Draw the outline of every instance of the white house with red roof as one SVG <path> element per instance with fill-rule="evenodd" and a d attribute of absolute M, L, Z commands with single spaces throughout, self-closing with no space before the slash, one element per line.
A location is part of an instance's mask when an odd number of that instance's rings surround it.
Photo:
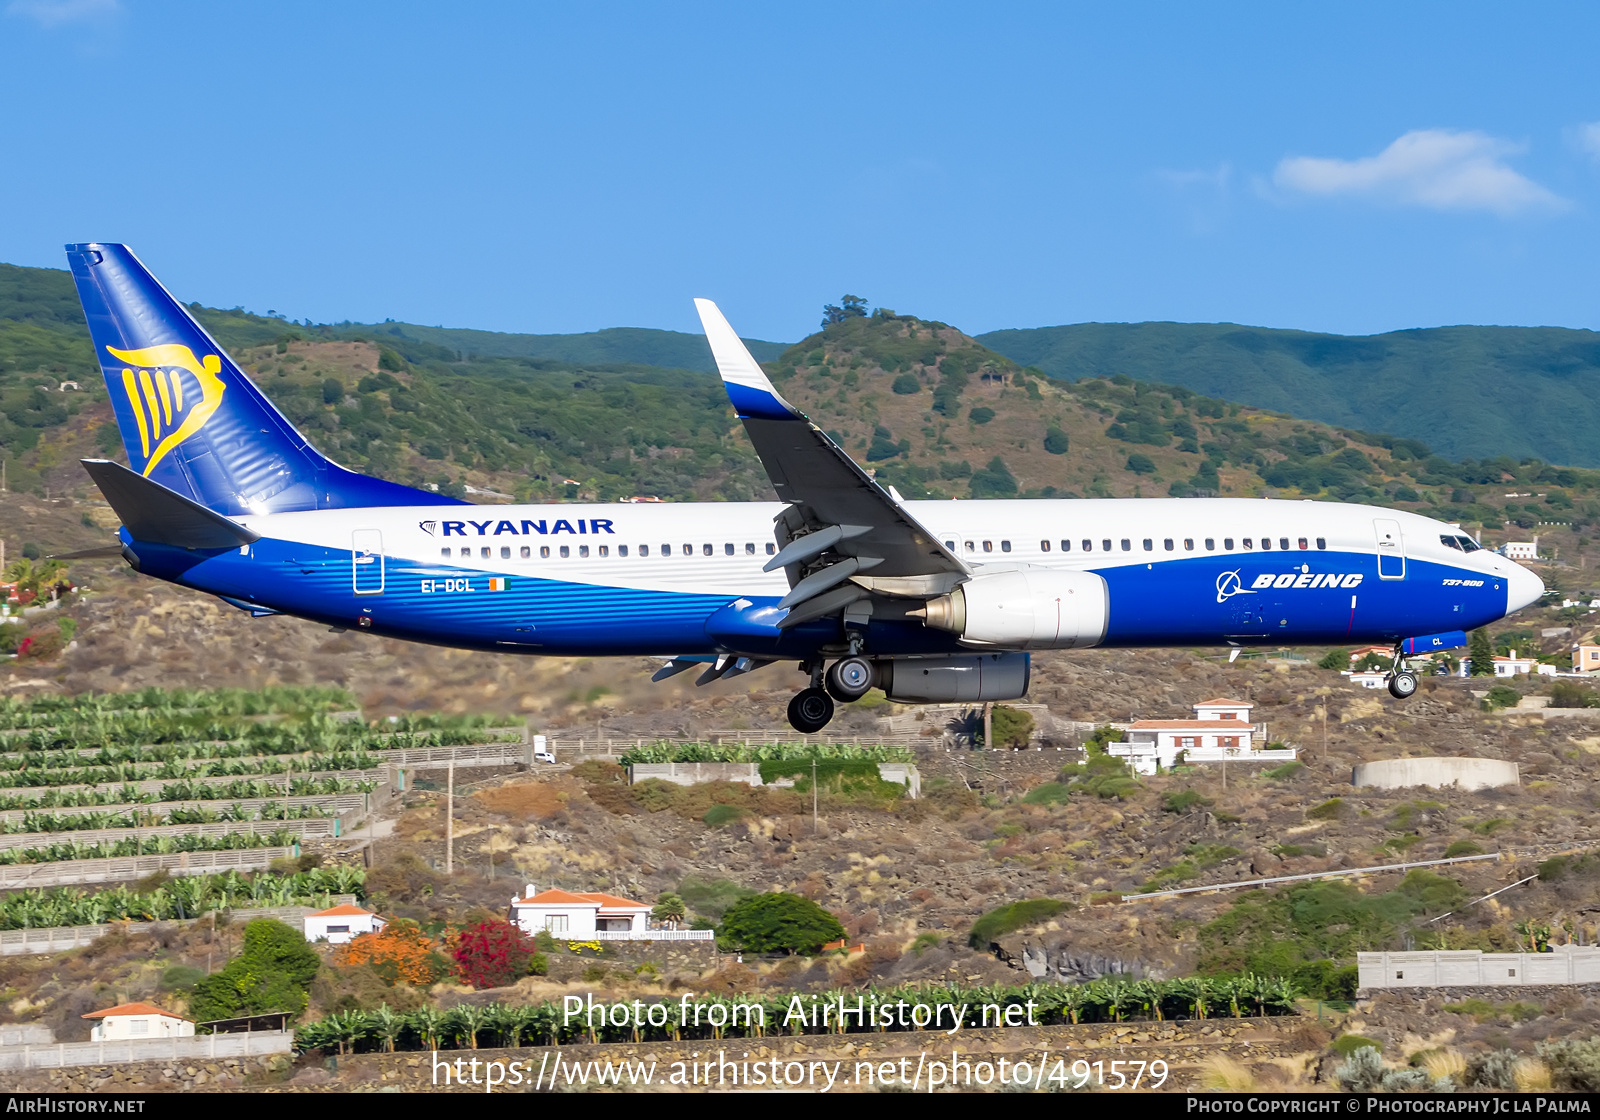
<path fill-rule="evenodd" d="M 381 931 L 388 924 L 381 916 L 351 904 L 342 904 L 305 916 L 304 921 L 305 939 L 311 942 L 326 941 L 332 944 L 344 944 L 365 933 Z"/>
<path fill-rule="evenodd" d="M 131 1002 L 85 1014 L 82 1018 L 98 1020 L 91 1031 L 91 1041 L 116 1041 L 191 1036 L 195 1035 L 195 1025 L 192 1020 L 144 1002 Z"/>
<path fill-rule="evenodd" d="M 607 939 L 603 935 L 614 935 L 611 939 L 647 939 L 651 905 L 600 892 L 575 893 L 557 889 L 537 891 L 534 884 L 527 884 L 523 896 L 512 899 L 509 919 L 531 935 L 545 930 L 553 936 L 578 940 Z"/>
<path fill-rule="evenodd" d="M 1289 761 L 1295 759 L 1297 752 L 1291 748 L 1272 750 L 1260 749 L 1265 740 L 1265 727 L 1251 723 L 1252 704 L 1229 698 L 1215 698 L 1194 705 L 1195 718 L 1184 720 L 1139 720 L 1125 726 L 1126 738 L 1123 742 L 1106 744 L 1107 754 L 1126 759 L 1138 774 L 1152 774 L 1179 764 L 1179 755 L 1185 764 L 1221 762 L 1237 758 L 1247 758 L 1253 761 Z"/>

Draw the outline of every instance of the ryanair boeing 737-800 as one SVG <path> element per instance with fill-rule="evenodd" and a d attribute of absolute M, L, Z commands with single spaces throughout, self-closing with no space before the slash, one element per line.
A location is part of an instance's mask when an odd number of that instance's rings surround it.
<path fill-rule="evenodd" d="M 1391 644 L 1396 652 L 1388 688 L 1402 700 L 1418 687 L 1407 656 L 1465 645 L 1465 633 L 1536 601 L 1544 590 L 1535 574 L 1483 548 L 1457 527 L 1403 511 L 1316 501 L 1217 499 L 906 501 L 884 488 L 778 393 L 714 304 L 695 301 L 722 380 L 779 497 L 774 503 L 479 506 L 352 472 L 321 456 L 123 244 L 74 244 L 66 250 L 132 469 L 101 459 L 84 464 L 122 521 L 122 554 L 139 572 L 215 595 L 252 615 L 287 614 L 392 637 L 492 652 L 575 656 L 654 655 L 666 660 L 655 679 L 697 668 L 701 685 L 780 661 L 797 662 L 809 681 L 788 708 L 795 729 L 813 733 L 875 685 L 896 701 L 991 701 L 1025 696 L 1032 650 L 1109 647 Z"/>

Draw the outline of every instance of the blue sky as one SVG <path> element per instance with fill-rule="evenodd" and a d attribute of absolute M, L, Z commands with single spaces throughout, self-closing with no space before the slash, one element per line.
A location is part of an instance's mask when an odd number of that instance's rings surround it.
<path fill-rule="evenodd" d="M 1600 75 L 1593 58 L 1600 6 L 1551 4 L 656 4 L 156 3 L 143 0 L 0 0 L 0 261 L 61 267 L 64 241 L 126 240 L 180 298 L 322 320 L 381 319 L 543 333 L 628 325 L 697 330 L 691 297 L 716 298 L 742 334 L 791 341 L 815 328 L 822 304 L 847 292 L 972 331 L 1098 320 L 1227 321 L 1355 334 L 1462 322 L 1599 328 Z"/>

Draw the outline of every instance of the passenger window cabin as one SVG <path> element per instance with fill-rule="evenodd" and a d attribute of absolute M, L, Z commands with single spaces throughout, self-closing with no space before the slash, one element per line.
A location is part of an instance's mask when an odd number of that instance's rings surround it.
<path fill-rule="evenodd" d="M 1051 551 L 1051 542 L 1048 540 L 1041 540 L 1040 545 L 1040 552 L 1047 552 Z"/>
<path fill-rule="evenodd" d="M 550 546 L 541 546 L 539 550 L 539 554 L 541 558 L 550 558 Z"/>
<path fill-rule="evenodd" d="M 562 558 L 570 558 L 570 550 L 569 546 L 563 545 L 559 547 L 559 556 Z"/>
<path fill-rule="evenodd" d="M 1011 552 L 1011 542 L 1008 540 L 1001 540 L 1001 550 L 1003 553 L 1007 553 Z"/>

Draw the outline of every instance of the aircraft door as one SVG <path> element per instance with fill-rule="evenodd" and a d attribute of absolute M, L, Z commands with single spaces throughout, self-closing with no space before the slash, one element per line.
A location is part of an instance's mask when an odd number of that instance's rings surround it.
<path fill-rule="evenodd" d="M 380 529 L 357 529 L 352 532 L 352 550 L 353 588 L 355 596 L 383 594 L 385 582 L 384 559 Z"/>
<path fill-rule="evenodd" d="M 1387 580 L 1396 580 L 1405 578 L 1405 557 L 1402 532 L 1398 522 L 1391 519 L 1374 519 L 1374 525 L 1376 538 L 1379 578 Z"/>

